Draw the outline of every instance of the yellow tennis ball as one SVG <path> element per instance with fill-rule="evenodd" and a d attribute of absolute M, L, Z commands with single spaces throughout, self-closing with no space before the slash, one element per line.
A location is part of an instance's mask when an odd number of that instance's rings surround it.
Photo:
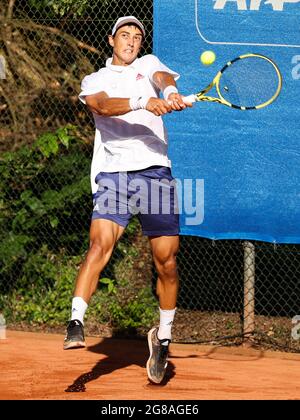
<path fill-rule="evenodd" d="M 216 58 L 216 54 L 212 51 L 205 51 L 201 54 L 200 59 L 202 63 L 202 64 L 207 65 L 207 66 L 213 64 Z"/>

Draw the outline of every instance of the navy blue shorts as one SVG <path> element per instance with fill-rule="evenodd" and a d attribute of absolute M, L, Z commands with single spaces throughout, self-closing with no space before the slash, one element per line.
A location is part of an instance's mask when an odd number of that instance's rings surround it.
<path fill-rule="evenodd" d="M 123 172 L 100 172 L 96 178 L 98 189 L 93 201 L 94 207 L 92 215 L 92 220 L 97 219 L 108 219 L 113 221 L 121 226 L 126 227 L 133 215 L 137 215 L 142 227 L 143 234 L 149 236 L 169 236 L 178 235 L 179 231 L 179 217 L 176 187 L 176 180 L 172 177 L 170 168 L 159 166 L 152 166 L 143 170 Z"/>

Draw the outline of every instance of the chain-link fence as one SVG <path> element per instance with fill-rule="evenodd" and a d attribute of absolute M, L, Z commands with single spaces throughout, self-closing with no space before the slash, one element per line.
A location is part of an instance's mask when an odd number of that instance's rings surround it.
<path fill-rule="evenodd" d="M 300 301 L 299 297 L 300 287 L 299 277 L 300 245 L 277 245 L 259 242 L 237 241 L 211 241 L 206 239 L 191 237 L 183 237 L 179 260 L 182 282 L 181 293 L 179 299 L 180 310 L 192 309 L 189 319 L 194 333 L 188 335 L 194 341 L 237 342 L 245 341 L 269 348 L 299 351 L 299 321 L 298 317 Z M 198 320 L 195 324 L 194 318 Z"/>
<path fill-rule="evenodd" d="M 45 321 L 44 313 L 51 310 L 64 312 L 65 300 L 60 301 L 61 295 L 69 298 L 80 261 L 88 246 L 88 233 L 91 209 L 89 169 L 93 143 L 94 129 L 91 115 L 78 100 L 81 78 L 102 66 L 111 53 L 107 38 L 116 19 L 122 15 L 135 15 L 145 24 L 147 36 L 144 45 L 144 53 L 152 52 L 152 2 L 101 0 L 90 3 L 86 1 L 44 1 L 0 0 L 0 140 L 1 162 L 0 223 L 1 305 L 13 322 L 31 321 L 37 325 Z M 242 241 L 215 241 L 194 237 L 182 237 L 178 262 L 181 285 L 173 340 L 184 342 L 231 343 L 238 344 L 246 340 L 261 346 L 293 351 L 300 350 L 300 322 L 297 316 L 300 312 L 300 245 L 279 245 Z M 102 282 L 113 297 L 117 285 L 130 300 L 150 284 L 155 291 L 155 272 L 147 239 L 143 237 L 134 219 L 116 249 L 109 265 L 102 274 Z M 142 309 L 145 313 L 151 299 L 146 293 L 137 297 L 146 304 Z M 35 299 L 38 289 L 42 305 L 41 311 Z M 100 311 L 107 303 L 107 299 L 94 307 Z M 114 307 L 114 315 L 120 318 L 118 301 Z M 57 276 L 65 280 L 64 288 L 56 282 Z M 15 315 L 18 310 L 27 316 Z M 59 294 L 52 292 L 56 288 Z"/>

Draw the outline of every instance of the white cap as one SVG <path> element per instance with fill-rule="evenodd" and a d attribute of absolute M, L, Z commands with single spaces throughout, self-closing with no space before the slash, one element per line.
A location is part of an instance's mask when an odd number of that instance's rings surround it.
<path fill-rule="evenodd" d="M 120 17 L 115 24 L 112 30 L 112 35 L 114 35 L 119 28 L 124 25 L 129 24 L 134 24 L 139 27 L 143 35 L 144 38 L 145 36 L 145 29 L 143 25 L 138 19 L 133 16 L 123 16 L 125 17 Z"/>

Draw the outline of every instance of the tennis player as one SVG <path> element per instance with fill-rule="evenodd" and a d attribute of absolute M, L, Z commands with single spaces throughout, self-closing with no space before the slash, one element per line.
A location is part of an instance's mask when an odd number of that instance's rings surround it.
<path fill-rule="evenodd" d="M 147 364 L 148 378 L 155 383 L 161 383 L 166 370 L 168 351 L 175 312 L 179 281 L 177 273 L 176 256 L 179 246 L 179 227 L 178 212 L 176 208 L 176 193 L 167 152 L 167 137 L 165 128 L 161 117 L 169 112 L 183 110 L 192 104 L 185 104 L 176 87 L 176 81 L 180 75 L 166 67 L 155 55 L 148 55 L 138 58 L 145 36 L 144 25 L 132 15 L 118 18 L 109 37 L 109 43 L 113 50 L 113 56 L 107 60 L 106 67 L 85 77 L 82 82 L 82 90 L 78 98 L 93 112 L 96 130 L 91 172 L 91 180 L 94 206 L 90 230 L 90 246 L 77 278 L 72 305 L 71 319 L 68 324 L 64 345 L 64 350 L 85 346 L 84 329 L 84 315 L 92 295 L 96 290 L 100 274 L 110 259 L 115 245 L 123 233 L 133 214 L 137 214 L 141 224 L 143 233 L 149 237 L 153 258 L 158 275 L 157 284 L 160 318 L 159 326 L 151 329 L 148 334 L 148 339 L 150 354 Z M 160 201 L 160 196 L 154 197 L 150 194 L 152 183 L 164 182 L 162 196 L 169 196 L 169 211 L 165 211 Z M 139 185 L 142 205 L 138 206 L 134 196 L 132 185 Z"/>

